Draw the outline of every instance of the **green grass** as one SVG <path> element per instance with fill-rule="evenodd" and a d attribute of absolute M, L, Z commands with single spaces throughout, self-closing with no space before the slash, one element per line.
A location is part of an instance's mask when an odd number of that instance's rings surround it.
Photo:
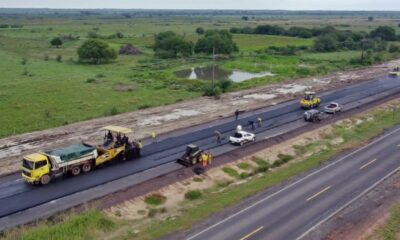
<path fill-rule="evenodd" d="M 146 196 L 145 200 L 144 200 L 146 204 L 154 206 L 158 206 L 164 204 L 166 200 L 166 197 L 158 193 L 154 193 L 154 194 L 147 196 Z"/>
<path fill-rule="evenodd" d="M 236 170 L 229 167 L 224 167 L 222 170 L 228 175 L 231 177 L 235 178 L 239 178 L 240 176 L 238 172 Z"/>
<path fill-rule="evenodd" d="M 400 204 L 398 203 L 392 207 L 390 212 L 390 216 L 387 222 L 372 234 L 368 239 L 369 240 L 377 239 L 388 240 L 397 240 L 400 233 Z"/>
<path fill-rule="evenodd" d="M 191 190 L 193 191 L 189 191 L 185 193 L 185 199 L 193 201 L 194 200 L 200 199 L 202 197 L 202 193 L 200 191 L 196 190 Z"/>
<path fill-rule="evenodd" d="M 98 239 L 97 237 L 105 233 L 107 233 L 115 229 L 119 226 L 116 222 L 110 219 L 100 212 L 98 211 L 91 211 L 68 218 L 62 223 L 53 224 L 49 223 L 37 226 L 33 231 L 29 229 L 24 229 L 24 227 L 18 231 L 7 232 L 5 236 L 5 240 L 12 240 L 16 239 L 25 240 L 50 239 L 65 240 L 92 240 Z"/>
<path fill-rule="evenodd" d="M 152 47 L 154 34 L 164 31 L 171 30 L 184 35 L 188 39 L 194 41 L 199 37 L 194 30 L 199 26 L 208 29 L 225 29 L 263 24 L 265 20 L 247 21 L 233 18 L 181 17 L 155 17 L 151 18 L 117 19 L 55 19 L 0 19 L 0 24 L 23 24 L 23 29 L 0 29 L 0 70 L 2 74 L 0 78 L 0 110 L 2 114 L 0 121 L 0 137 L 55 127 L 95 118 L 193 99 L 203 95 L 204 88 L 209 82 L 179 79 L 173 75 L 174 71 L 192 67 L 210 64 L 210 59 L 195 55 L 192 59 L 164 60 L 154 59 Z M 278 75 L 256 79 L 232 85 L 228 90 L 233 91 L 284 81 L 283 80 L 327 73 L 340 69 L 346 69 L 352 67 L 347 61 L 358 52 L 348 52 L 313 54 L 301 54 L 297 56 L 258 56 L 253 52 L 273 46 L 311 46 L 314 40 L 279 36 L 253 35 L 234 35 L 241 50 L 230 59 L 219 62 L 220 67 L 228 69 L 237 69 L 253 72 L 270 71 Z M 92 30 L 103 36 L 114 34 L 120 30 L 126 38 L 104 40 L 117 50 L 122 45 L 130 43 L 140 48 L 144 54 L 139 56 L 121 56 L 114 62 L 98 66 L 78 64 L 76 51 Z M 61 48 L 50 47 L 49 41 L 56 36 L 69 34 L 80 37 L 79 41 L 65 41 Z M 305 22 L 274 20 L 267 20 L 286 27 L 300 25 L 317 26 L 315 20 L 309 19 Z M 365 27 L 366 23 L 355 22 L 351 27 Z M 62 56 L 62 62 L 55 61 L 58 55 Z M 22 59 L 27 59 L 26 64 L 22 65 Z M 340 24 L 345 20 L 336 19 Z M 326 25 L 335 21 L 327 20 Z M 298 66 L 307 64 L 307 68 Z M 387 59 L 394 57 L 387 55 Z"/>
<path fill-rule="evenodd" d="M 250 170 L 251 169 L 251 165 L 247 163 L 243 162 L 241 163 L 240 163 L 236 166 L 239 166 L 237 167 L 243 170 Z"/>

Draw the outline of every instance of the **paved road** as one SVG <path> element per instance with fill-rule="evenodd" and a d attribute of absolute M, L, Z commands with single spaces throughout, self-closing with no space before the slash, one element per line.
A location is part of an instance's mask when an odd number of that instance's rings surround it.
<path fill-rule="evenodd" d="M 260 140 L 292 129 L 301 127 L 307 124 L 302 120 L 303 112 L 298 105 L 298 101 L 292 101 L 283 104 L 243 114 L 237 122 L 232 118 L 217 121 L 170 133 L 154 144 L 149 143 L 143 150 L 143 158 L 133 161 L 129 161 L 104 167 L 90 173 L 71 178 L 58 179 L 48 186 L 40 187 L 28 186 L 21 181 L 18 174 L 0 179 L 0 218 L 66 196 L 127 176 L 158 166 L 175 161 L 183 152 L 187 144 L 194 143 L 205 149 L 210 149 L 215 155 L 231 151 L 235 147 L 228 144 L 226 140 L 217 145 L 214 135 L 215 130 L 221 131 L 226 139 L 232 133 L 238 124 L 247 126 L 249 120 L 254 120 L 260 116 L 265 120 L 262 128 L 258 128 L 254 131 Z M 382 98 L 392 94 L 400 92 L 400 79 L 383 77 L 382 78 L 351 86 L 321 95 L 324 104 L 332 101 L 336 101 L 342 104 L 348 109 L 354 108 L 371 101 Z M 82 198 L 82 202 L 90 200 Z"/>
<path fill-rule="evenodd" d="M 197 233 L 187 236 L 187 240 L 209 240 L 232 239 L 248 240 L 253 239 L 284 240 L 300 239 L 316 226 L 330 216 L 376 185 L 380 181 L 396 171 L 400 171 L 400 127 L 397 128 L 367 146 L 339 159 L 284 188 L 270 195 L 261 196 L 258 202 Z"/>

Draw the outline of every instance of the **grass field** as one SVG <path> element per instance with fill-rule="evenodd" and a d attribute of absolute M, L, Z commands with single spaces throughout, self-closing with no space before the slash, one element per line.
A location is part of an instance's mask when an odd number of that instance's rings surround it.
<path fill-rule="evenodd" d="M 168 104 L 201 96 L 204 88 L 208 83 L 204 81 L 193 81 L 176 78 L 174 71 L 200 65 L 209 64 L 210 59 L 202 57 L 182 60 L 154 60 L 152 47 L 154 35 L 162 31 L 172 30 L 193 41 L 199 38 L 194 30 L 199 26 L 209 29 L 228 29 L 232 27 L 255 26 L 259 24 L 280 24 L 286 27 L 297 25 L 317 26 L 317 20 L 292 20 L 288 21 L 265 19 L 259 19 L 252 21 L 243 21 L 235 18 L 209 17 L 155 17 L 150 18 L 116 19 L 70 18 L 16 19 L 0 18 L 0 24 L 21 24 L 22 28 L 12 28 L 0 29 L 0 54 L 2 58 L 0 62 L 0 111 L 2 115 L 0 119 L 0 137 L 59 126 L 79 121 L 96 118 L 153 106 Z M 348 64 L 348 60 L 356 53 L 346 52 L 327 54 L 309 54 L 294 56 L 259 56 L 254 52 L 273 46 L 311 46 L 314 40 L 279 36 L 235 35 L 240 51 L 229 60 L 224 60 L 219 63 L 223 68 L 244 70 L 253 72 L 270 71 L 278 75 L 243 82 L 232 86 L 230 90 L 238 90 L 281 81 L 285 79 L 324 74 L 339 69 L 353 67 Z M 121 39 L 109 39 L 105 40 L 116 49 L 125 44 L 130 43 L 140 48 L 144 53 L 139 56 L 119 56 L 115 62 L 98 66 L 87 65 L 78 63 L 76 50 L 87 37 L 89 32 L 95 32 L 103 36 L 114 34 L 119 31 L 123 33 L 125 37 Z M 50 40 L 56 36 L 70 34 L 81 37 L 76 41 L 65 41 L 61 48 L 50 47 Z M 300 68 L 299 64 L 307 64 L 309 69 Z M 359 28 L 359 22 L 355 20 L 354 28 Z M 57 56 L 63 57 L 61 62 L 56 61 Z M 332 59 L 341 62 L 331 65 Z M 329 19 L 328 24 L 335 20 Z"/>

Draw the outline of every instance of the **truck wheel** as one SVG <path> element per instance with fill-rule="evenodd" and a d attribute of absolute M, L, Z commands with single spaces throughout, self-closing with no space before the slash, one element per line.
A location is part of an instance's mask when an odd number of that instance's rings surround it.
<path fill-rule="evenodd" d="M 82 170 L 85 174 L 86 173 L 88 172 L 91 171 L 91 164 L 89 163 L 87 163 L 82 166 Z"/>
<path fill-rule="evenodd" d="M 47 175 L 43 175 L 40 180 L 40 182 L 42 185 L 46 185 L 50 183 L 51 179 L 50 175 L 46 174 Z"/>
<path fill-rule="evenodd" d="M 81 170 L 79 166 L 74 166 L 76 167 L 73 167 L 71 171 L 72 175 L 76 176 L 80 174 Z"/>

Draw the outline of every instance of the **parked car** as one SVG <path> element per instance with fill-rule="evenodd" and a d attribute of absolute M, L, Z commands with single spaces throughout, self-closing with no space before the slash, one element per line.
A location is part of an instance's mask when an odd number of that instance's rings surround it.
<path fill-rule="evenodd" d="M 324 107 L 325 114 L 326 113 L 336 113 L 341 111 L 342 109 L 342 105 L 338 103 L 334 102 L 331 102 L 330 104 Z"/>
<path fill-rule="evenodd" d="M 256 139 L 255 134 L 244 131 L 236 131 L 234 135 L 232 136 L 230 136 L 229 141 L 233 144 L 238 144 L 242 146 L 244 144 L 248 142 L 254 142 Z"/>

